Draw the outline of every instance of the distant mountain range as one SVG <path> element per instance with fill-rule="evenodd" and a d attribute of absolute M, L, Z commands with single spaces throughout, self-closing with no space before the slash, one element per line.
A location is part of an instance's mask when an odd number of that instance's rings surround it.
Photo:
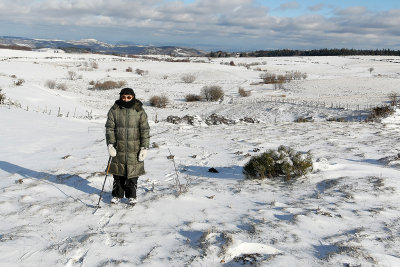
<path fill-rule="evenodd" d="M 206 54 L 205 52 L 190 48 L 171 46 L 146 46 L 126 44 L 110 44 L 99 41 L 95 39 L 86 39 L 75 41 L 56 40 L 44 39 L 33 39 L 18 37 L 0 36 L 0 46 L 19 46 L 28 47 L 32 50 L 46 48 L 55 48 L 64 50 L 68 52 L 90 52 L 110 54 L 119 54 L 142 55 L 158 55 L 185 56 L 201 56 Z"/>

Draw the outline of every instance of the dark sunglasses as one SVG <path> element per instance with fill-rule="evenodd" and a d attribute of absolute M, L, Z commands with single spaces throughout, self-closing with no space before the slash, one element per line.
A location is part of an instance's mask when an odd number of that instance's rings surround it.
<path fill-rule="evenodd" d="M 133 96 L 131 95 L 123 95 L 122 94 L 121 99 L 126 100 L 124 99 L 129 100 L 133 99 Z"/>

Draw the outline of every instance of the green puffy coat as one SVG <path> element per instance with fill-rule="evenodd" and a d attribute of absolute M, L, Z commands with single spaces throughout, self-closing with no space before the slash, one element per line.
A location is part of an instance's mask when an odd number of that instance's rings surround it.
<path fill-rule="evenodd" d="M 138 155 L 141 147 L 148 148 L 150 135 L 147 115 L 142 107 L 142 103 L 134 98 L 135 102 L 131 108 L 126 108 L 117 104 L 118 101 L 112 106 L 108 113 L 107 121 L 105 125 L 106 129 L 106 139 L 107 145 L 113 144 L 116 149 L 117 153 L 116 157 L 113 157 L 110 166 L 109 173 L 120 176 L 125 176 L 129 178 L 137 177 L 144 174 L 144 162 L 138 162 Z"/>

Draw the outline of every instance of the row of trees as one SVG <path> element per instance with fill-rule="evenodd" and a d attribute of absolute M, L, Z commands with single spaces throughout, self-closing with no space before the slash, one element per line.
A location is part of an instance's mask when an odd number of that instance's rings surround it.
<path fill-rule="evenodd" d="M 251 52 L 232 53 L 220 51 L 215 52 L 211 52 L 207 55 L 210 57 L 231 57 L 235 56 L 244 57 L 279 57 L 302 56 L 345 56 L 368 55 L 391 56 L 400 56 L 400 50 L 380 49 L 382 50 L 368 50 L 348 49 L 344 48 L 340 49 L 330 49 L 324 48 L 326 49 L 304 50 L 293 50 L 289 49 L 269 50 L 262 50 Z"/>

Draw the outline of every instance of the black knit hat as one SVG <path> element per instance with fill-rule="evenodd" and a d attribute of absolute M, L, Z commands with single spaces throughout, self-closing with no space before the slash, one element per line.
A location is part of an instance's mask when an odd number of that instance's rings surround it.
<path fill-rule="evenodd" d="M 120 95 L 131 95 L 135 96 L 135 94 L 133 90 L 134 89 L 128 88 L 124 88 L 120 91 Z"/>

